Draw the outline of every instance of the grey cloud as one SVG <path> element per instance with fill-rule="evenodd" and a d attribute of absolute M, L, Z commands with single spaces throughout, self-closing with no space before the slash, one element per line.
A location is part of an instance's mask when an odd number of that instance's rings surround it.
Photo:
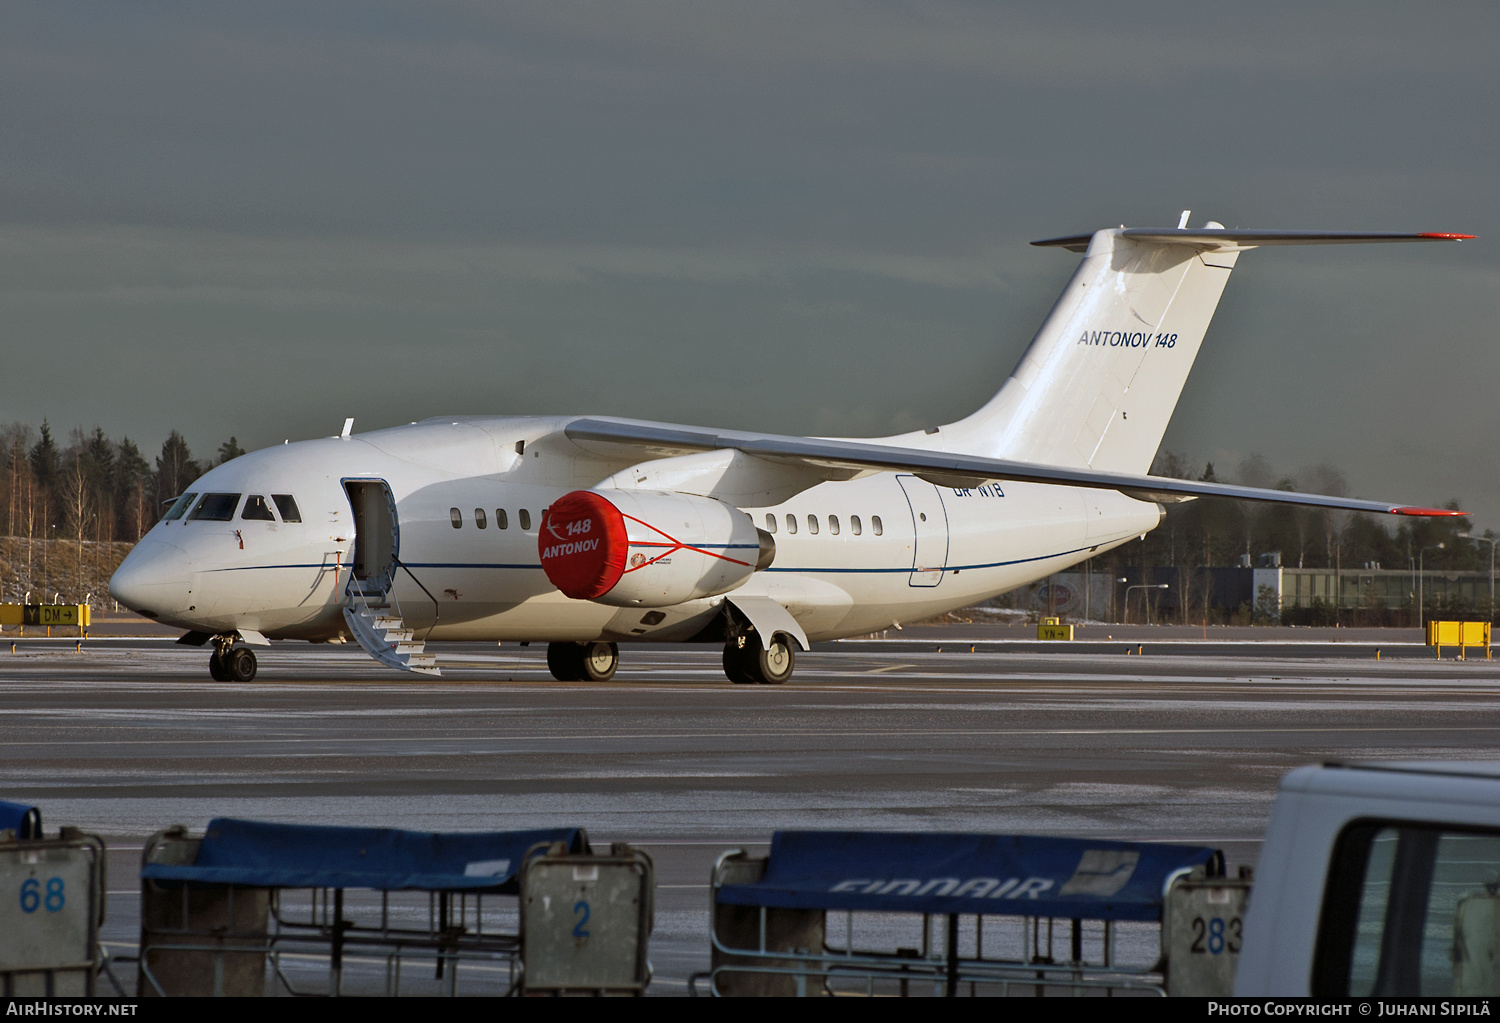
<path fill-rule="evenodd" d="M 1500 527 L 1500 483 L 1468 468 L 1491 461 L 1494 295 L 1500 88 L 1491 53 L 1500 14 L 1492 5 L 824 3 L 390 3 L 11 4 L 0 57 L 0 312 L 8 338 L 0 417 L 100 425 L 154 444 L 175 426 L 206 450 L 233 433 L 252 445 L 335 431 L 348 413 L 364 428 L 449 412 L 587 411 L 815 433 L 878 434 L 963 415 L 996 389 L 1072 269 L 1071 256 L 1028 249 L 1029 239 L 1119 223 L 1169 223 L 1183 206 L 1231 225 L 1475 231 L 1484 241 L 1444 248 L 1249 253 L 1240 263 L 1168 435 L 1168 446 L 1230 466 L 1258 450 L 1280 474 L 1324 460 L 1347 469 L 1353 491 L 1416 501 L 1458 496 Z"/>

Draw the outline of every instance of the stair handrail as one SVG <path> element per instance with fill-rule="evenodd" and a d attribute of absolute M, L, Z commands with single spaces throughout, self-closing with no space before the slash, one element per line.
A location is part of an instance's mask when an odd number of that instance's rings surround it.
<path fill-rule="evenodd" d="M 410 578 L 417 584 L 433 603 L 434 607 L 434 621 L 427 629 L 423 636 L 423 642 L 425 643 L 431 632 L 435 627 L 440 617 L 440 605 L 435 597 L 405 563 L 393 555 L 393 560 L 397 566 L 407 573 Z"/>

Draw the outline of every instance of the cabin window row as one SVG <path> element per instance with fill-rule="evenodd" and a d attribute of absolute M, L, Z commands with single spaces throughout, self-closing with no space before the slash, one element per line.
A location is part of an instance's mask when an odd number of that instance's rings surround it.
<path fill-rule="evenodd" d="M 241 508 L 241 494 L 205 493 L 199 501 L 199 493 L 191 492 L 176 498 L 162 519 L 168 523 L 185 517 L 187 521 L 230 521 L 234 519 L 236 510 Z M 239 517 L 244 520 L 277 521 L 277 516 L 272 510 L 273 504 L 281 519 L 284 523 L 298 523 L 302 521 L 298 507 L 291 494 L 272 494 L 268 502 L 267 496 L 251 494 L 246 498 Z"/>
<path fill-rule="evenodd" d="M 508 529 L 510 524 L 510 518 L 506 509 L 498 508 L 493 511 L 496 528 L 503 530 Z M 476 528 L 485 530 L 488 526 L 488 515 L 486 509 L 476 507 L 473 511 L 473 521 Z M 532 525 L 531 513 L 526 509 L 519 509 L 516 514 L 517 524 L 522 531 L 530 530 Z M 454 507 L 450 509 L 450 520 L 453 528 L 458 529 L 464 525 L 464 516 L 460 508 Z M 541 515 L 545 515 L 546 509 L 543 509 Z"/>
<path fill-rule="evenodd" d="M 863 535 L 864 525 L 860 515 L 848 515 L 848 530 L 853 535 Z M 831 514 L 826 516 L 827 532 L 831 535 L 840 535 L 842 526 L 839 516 Z M 796 534 L 799 530 L 799 521 L 797 515 L 788 512 L 785 516 L 785 531 L 789 534 Z M 815 535 L 820 533 L 820 518 L 814 514 L 807 514 L 806 519 L 807 533 Z M 883 535 L 883 525 L 880 515 L 871 515 L 869 521 L 870 531 L 877 536 Z M 773 513 L 765 513 L 765 523 L 767 531 L 774 534 L 778 531 L 778 517 Z"/>

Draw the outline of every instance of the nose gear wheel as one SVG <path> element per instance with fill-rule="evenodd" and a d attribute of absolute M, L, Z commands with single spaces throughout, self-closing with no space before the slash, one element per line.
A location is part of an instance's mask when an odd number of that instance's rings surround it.
<path fill-rule="evenodd" d="M 258 668 L 257 658 L 253 651 L 246 647 L 235 647 L 216 641 L 214 650 L 210 657 L 209 668 L 211 677 L 216 681 L 249 682 L 255 678 Z"/>

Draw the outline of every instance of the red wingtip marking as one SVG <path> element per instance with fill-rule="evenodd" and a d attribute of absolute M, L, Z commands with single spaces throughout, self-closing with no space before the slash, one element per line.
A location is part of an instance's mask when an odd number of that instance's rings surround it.
<path fill-rule="evenodd" d="M 1436 232 L 1421 233 L 1421 237 L 1434 239 L 1449 240 L 1470 240 L 1475 238 L 1476 236 L 1468 234 Z"/>
<path fill-rule="evenodd" d="M 1429 517 L 1460 517 L 1467 516 L 1465 512 L 1449 509 L 1439 509 L 1405 506 L 1391 509 L 1392 514 Z"/>

